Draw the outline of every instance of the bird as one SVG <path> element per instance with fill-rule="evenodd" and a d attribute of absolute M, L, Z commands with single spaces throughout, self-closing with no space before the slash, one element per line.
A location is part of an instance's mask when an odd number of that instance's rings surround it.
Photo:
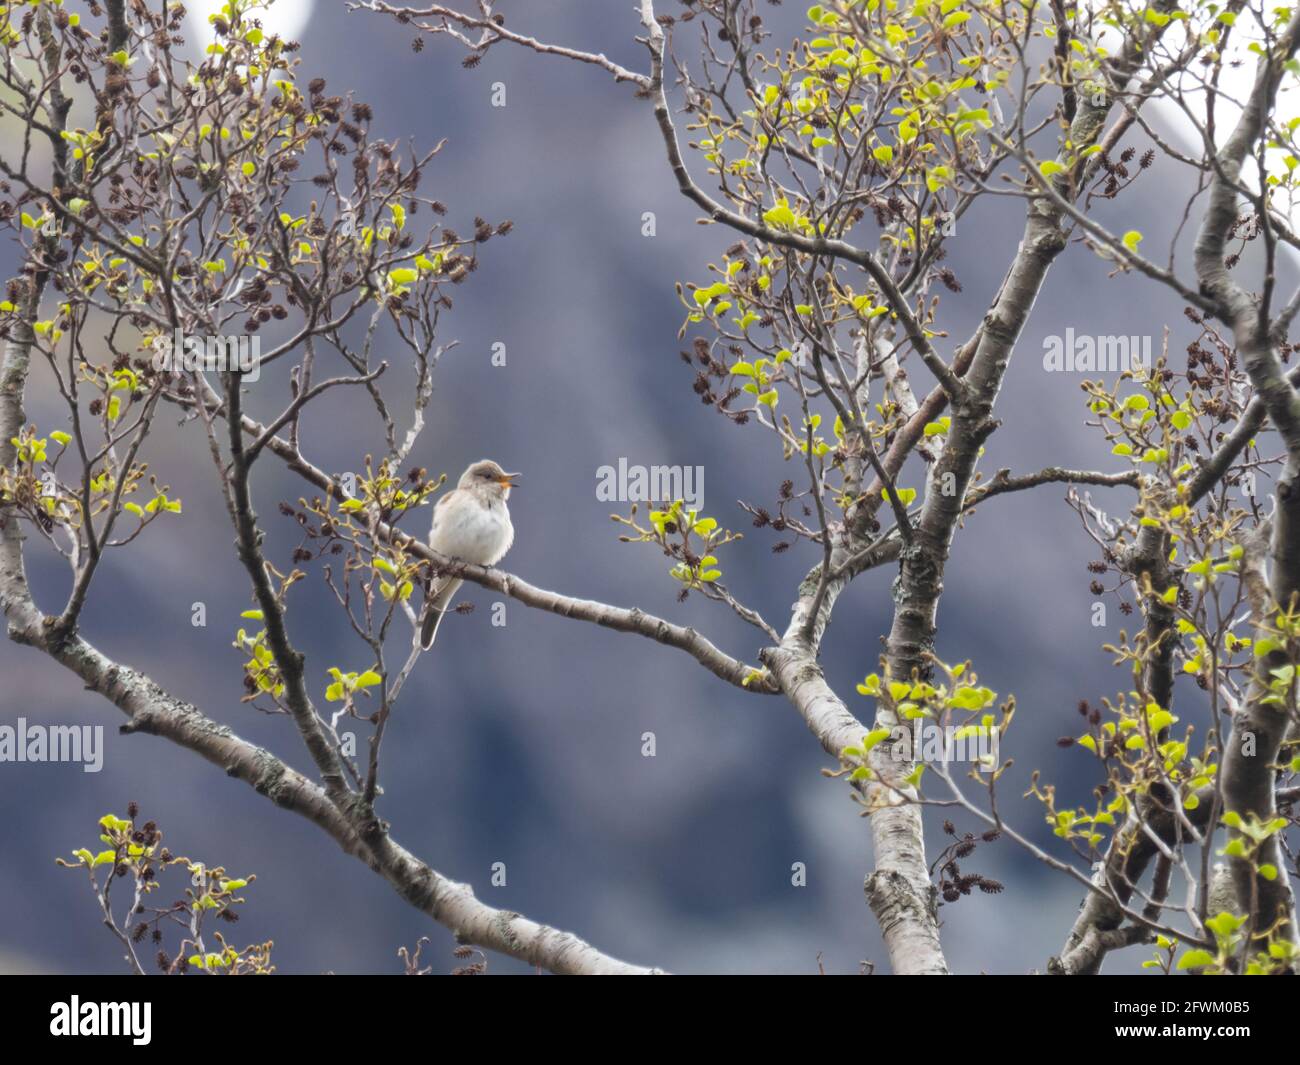
<path fill-rule="evenodd" d="M 432 550 L 448 557 L 483 566 L 492 566 L 501 560 L 511 547 L 515 535 L 506 501 L 520 474 L 507 472 L 495 461 L 484 459 L 472 463 L 461 476 L 455 489 L 441 497 L 434 506 L 428 544 Z M 432 647 L 441 620 L 451 600 L 462 584 L 462 580 L 452 576 L 435 577 L 429 588 L 421 630 L 421 646 L 425 651 Z"/>

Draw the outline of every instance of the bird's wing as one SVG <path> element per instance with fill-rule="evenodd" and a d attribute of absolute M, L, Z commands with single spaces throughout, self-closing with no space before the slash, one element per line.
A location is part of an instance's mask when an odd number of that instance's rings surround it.
<path fill-rule="evenodd" d="M 445 518 L 452 500 L 455 496 L 457 489 L 451 491 L 446 493 L 435 502 L 432 512 L 431 523 L 431 537 L 438 526 L 441 519 Z"/>
<path fill-rule="evenodd" d="M 422 627 L 421 642 L 426 651 L 432 644 L 440 621 L 452 598 L 461 585 L 461 580 L 449 576 L 435 577 L 431 579 L 427 590 Z M 434 546 L 441 521 L 445 521 L 454 503 L 457 489 L 453 489 L 438 499 L 433 508 L 429 538 L 430 546 Z"/>

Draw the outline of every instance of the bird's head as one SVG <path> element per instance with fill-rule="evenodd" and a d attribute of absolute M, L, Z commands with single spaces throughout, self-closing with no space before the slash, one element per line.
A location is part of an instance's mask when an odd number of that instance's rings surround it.
<path fill-rule="evenodd" d="M 458 483 L 458 488 L 486 490 L 490 493 L 499 494 L 501 498 L 506 499 L 520 474 L 505 472 L 499 464 L 494 461 L 485 459 L 472 463 L 462 475 Z"/>

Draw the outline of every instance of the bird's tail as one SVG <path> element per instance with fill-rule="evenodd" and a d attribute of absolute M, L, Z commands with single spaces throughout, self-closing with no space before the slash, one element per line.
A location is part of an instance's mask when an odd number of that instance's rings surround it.
<path fill-rule="evenodd" d="M 421 644 L 423 649 L 427 650 L 431 648 L 434 642 L 438 628 L 452 598 L 458 590 L 462 582 L 458 579 L 446 579 L 435 583 L 426 602 L 421 631 Z"/>

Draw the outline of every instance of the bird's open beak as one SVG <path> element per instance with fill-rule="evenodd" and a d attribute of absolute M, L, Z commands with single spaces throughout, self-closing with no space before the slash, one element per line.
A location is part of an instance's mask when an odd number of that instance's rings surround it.
<path fill-rule="evenodd" d="M 519 473 L 503 473 L 502 477 L 498 482 L 502 487 L 509 488 L 517 487 L 516 481 L 522 475 Z"/>

